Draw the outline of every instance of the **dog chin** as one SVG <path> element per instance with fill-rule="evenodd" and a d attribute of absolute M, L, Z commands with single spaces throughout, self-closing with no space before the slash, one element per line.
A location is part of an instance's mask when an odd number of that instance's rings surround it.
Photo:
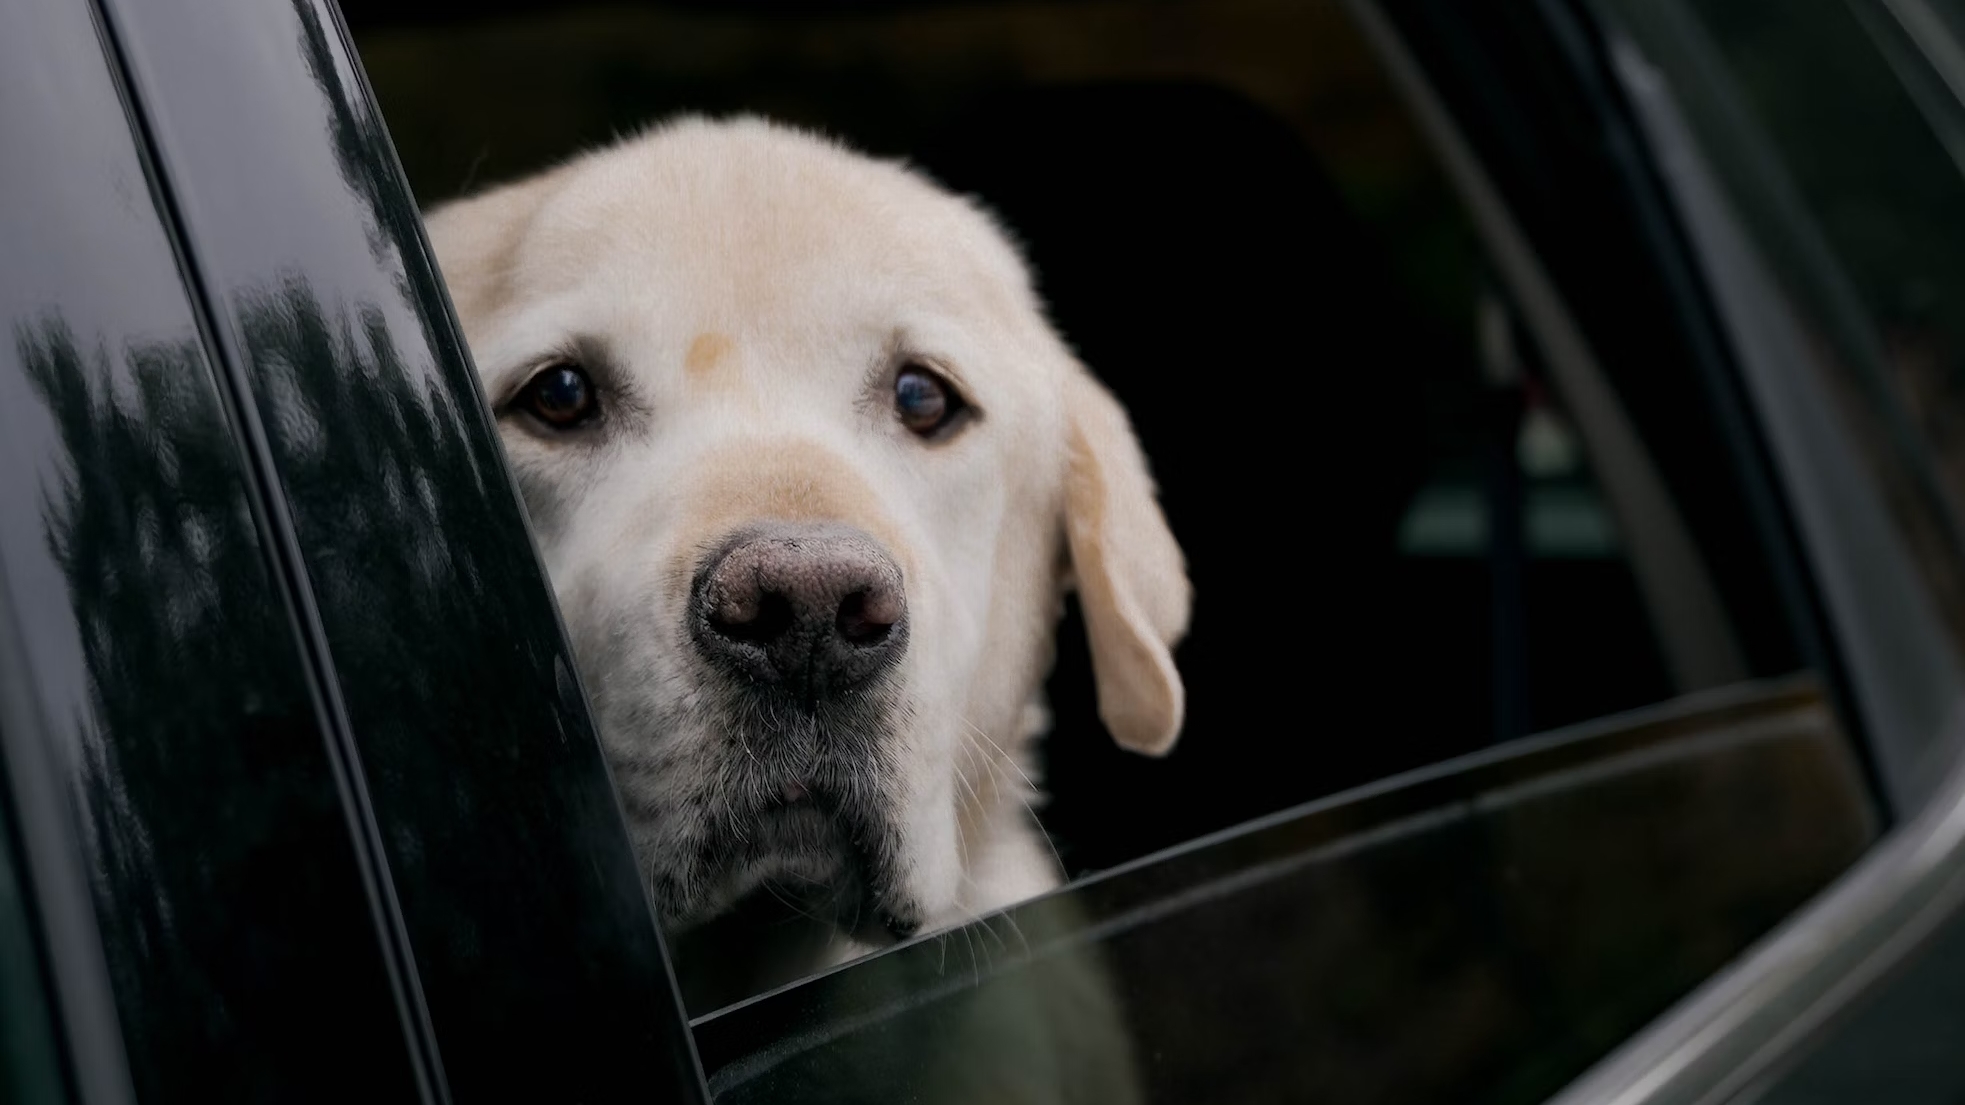
<path fill-rule="evenodd" d="M 717 880 L 710 915 L 726 912 L 739 899 L 753 893 L 768 893 L 817 916 L 829 911 L 834 901 L 852 892 L 847 883 L 858 882 L 853 869 L 857 865 L 836 823 L 808 800 L 785 805 L 753 819 L 742 831 L 746 838 L 737 845 L 743 852 L 728 864 L 728 873 Z"/>
<path fill-rule="evenodd" d="M 890 831 L 864 817 L 856 816 L 825 792 L 809 793 L 794 785 L 763 810 L 722 827 L 720 855 L 710 863 L 709 890 L 687 916 L 676 918 L 666 927 L 676 935 L 740 912 L 753 917 L 773 911 L 824 925 L 861 944 L 880 946 L 914 934 L 918 910 L 892 891 L 899 884 L 882 843 Z"/>

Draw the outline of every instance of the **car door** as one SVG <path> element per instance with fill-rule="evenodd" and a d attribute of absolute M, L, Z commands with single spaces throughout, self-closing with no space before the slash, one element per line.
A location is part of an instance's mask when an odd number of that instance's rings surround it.
<path fill-rule="evenodd" d="M 548 589 L 400 176 L 329 4 L 100 4 L 30 0 L 0 12 L 4 351 L 0 355 L 8 481 L 0 514 L 0 735 L 5 744 L 10 966 L 38 962 L 45 971 L 9 976 L 8 1043 L 54 1064 L 7 1066 L 26 1101 L 59 1083 L 73 1101 L 696 1100 L 699 1083 L 662 952 Z"/>
<path fill-rule="evenodd" d="M 1315 639 L 1283 657 L 1355 653 L 1374 693 L 1303 698 L 1269 666 L 1189 652 L 1233 698 L 1208 699 L 1227 749 L 1183 780 L 1085 758 L 1062 768 L 1136 787 L 1122 803 L 1082 789 L 1062 801 L 1107 862 L 1057 894 L 685 1022 L 549 593 L 375 102 L 332 5 L 26 0 L 0 13 L 0 308 L 11 328 L 0 354 L 0 557 L 1 969 L 10 1085 L 23 1100 L 752 1100 L 1540 1101 L 1643 1030 L 1716 976 L 1751 979 L 1767 949 L 1808 943 L 1807 919 L 1874 886 L 1862 873 L 1921 855 L 1910 827 L 1939 798 L 1959 677 L 1911 522 L 1829 421 L 1798 415 L 1718 324 L 1725 282 L 1693 264 L 1656 168 L 1661 135 L 1636 126 L 1585 8 L 1530 0 L 1481 6 L 1390 0 L 1347 7 L 1458 187 L 1493 280 L 1469 297 L 1488 343 L 1464 368 L 1484 455 L 1446 457 L 1398 512 L 1397 612 L 1370 641 Z M 1550 388 L 1587 452 L 1582 474 L 1539 483 L 1511 463 L 1521 404 L 1530 386 Z M 1318 750 L 1341 789 L 1218 828 L 1240 792 L 1287 796 L 1298 781 L 1278 747 Z M 1617 520 L 1615 540 L 1543 524 L 1576 503 Z M 1666 1060 L 1642 1040 L 1596 1078 L 1642 1080 Z M 1170 829 L 1148 821 L 1198 780 L 1218 786 Z M 1061 748 L 1085 750 L 1099 734 L 1065 714 Z M 1479 539 L 1453 523 L 1471 500 L 1490 525 Z M 1709 1020 L 1661 1021 L 1652 1043 Z M 1384 457 L 1330 454 L 1347 471 Z"/>

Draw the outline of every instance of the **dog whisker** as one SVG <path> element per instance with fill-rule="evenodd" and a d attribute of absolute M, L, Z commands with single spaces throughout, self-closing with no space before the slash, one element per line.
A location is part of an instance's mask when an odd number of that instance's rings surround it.
<path fill-rule="evenodd" d="M 972 963 L 973 984 L 979 987 L 981 970 L 975 939 L 968 925 L 960 928 L 969 951 Z"/>
<path fill-rule="evenodd" d="M 1009 951 L 1007 942 L 994 928 L 994 917 L 985 917 L 978 922 L 985 933 L 996 940 L 1003 951 Z"/>
<path fill-rule="evenodd" d="M 1031 955 L 1031 947 L 1029 942 L 1015 918 L 1013 912 L 1005 912 L 1000 915 L 1018 939 L 1025 957 Z"/>
<path fill-rule="evenodd" d="M 827 925 L 831 923 L 829 919 L 818 916 L 800 905 L 786 898 L 771 881 L 766 881 L 764 885 L 765 890 L 776 900 L 799 915 L 820 925 Z"/>
<path fill-rule="evenodd" d="M 984 767 L 997 777 L 1001 778 L 999 762 L 1010 767 L 1027 788 L 1019 792 L 1012 790 L 1044 844 L 1059 872 L 1067 870 L 1055 842 L 1043 828 L 1031 796 L 1039 793 L 1039 789 L 1031 778 L 1009 754 L 988 737 L 987 733 L 966 717 L 959 718 L 978 739 L 967 744 L 978 744 Z"/>

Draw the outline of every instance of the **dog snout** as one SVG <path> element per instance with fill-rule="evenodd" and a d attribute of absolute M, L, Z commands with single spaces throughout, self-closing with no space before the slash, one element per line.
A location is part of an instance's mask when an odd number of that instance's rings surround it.
<path fill-rule="evenodd" d="M 758 683 L 776 687 L 808 704 L 856 689 L 894 664 L 905 647 L 908 622 L 902 574 L 894 560 L 876 540 L 861 531 L 842 527 L 781 526 L 747 531 L 707 560 L 692 591 L 692 623 L 696 645 L 710 659 Z"/>

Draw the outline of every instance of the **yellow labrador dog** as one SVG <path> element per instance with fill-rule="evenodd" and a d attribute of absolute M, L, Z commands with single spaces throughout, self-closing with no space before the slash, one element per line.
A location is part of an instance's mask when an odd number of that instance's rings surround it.
<path fill-rule="evenodd" d="M 1169 653 L 1188 622 L 1190 586 L 1125 414 L 1053 332 L 1018 254 L 984 213 L 907 169 L 765 121 L 686 119 L 431 213 L 428 227 L 509 453 L 589 689 L 641 862 L 665 927 L 684 934 L 766 891 L 830 922 L 833 960 L 921 931 L 950 926 L 1054 887 L 1062 875 L 1031 816 L 1030 743 L 1047 725 L 1041 692 L 1065 590 L 1076 587 L 1088 625 L 1102 717 L 1121 744 L 1149 755 L 1167 751 L 1182 725 L 1183 690 Z"/>

